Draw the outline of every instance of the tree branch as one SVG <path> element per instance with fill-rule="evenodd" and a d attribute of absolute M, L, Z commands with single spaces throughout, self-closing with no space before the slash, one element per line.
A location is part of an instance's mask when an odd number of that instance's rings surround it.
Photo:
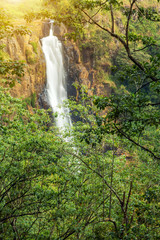
<path fill-rule="evenodd" d="M 137 146 L 151 154 L 155 159 L 159 159 L 160 161 L 160 157 L 156 156 L 152 151 L 139 144 L 132 139 L 120 129 L 115 125 L 116 130 L 123 136 L 131 142 L 135 144 Z"/>
<path fill-rule="evenodd" d="M 152 44 L 148 45 L 140 49 L 135 49 L 134 52 L 142 51 L 143 50 L 151 46 L 153 46 L 160 47 L 160 46 L 155 44 Z"/>
<path fill-rule="evenodd" d="M 20 217 L 25 216 L 32 216 L 38 214 L 43 213 L 46 211 L 40 212 L 41 211 L 37 211 L 35 212 L 27 213 L 19 214 L 11 216 L 8 216 L 2 219 L 1 220 L 2 223 L 8 220 L 8 219 Z"/>
<path fill-rule="evenodd" d="M 150 81 L 144 84 L 135 91 L 134 94 L 135 94 L 140 91 L 140 90 L 148 85 L 153 82 L 153 81 L 154 80 Z"/>
<path fill-rule="evenodd" d="M 132 10 L 134 5 L 137 0 L 133 0 L 133 2 L 131 4 L 128 16 L 127 20 L 126 29 L 126 43 L 127 47 L 129 47 L 128 34 L 129 29 L 129 25 L 132 13 Z"/>
<path fill-rule="evenodd" d="M 132 55 L 130 51 L 130 49 L 127 43 L 127 42 L 125 42 L 125 40 L 124 40 L 118 35 L 114 33 L 110 30 L 109 29 L 102 26 L 97 22 L 90 16 L 89 15 L 89 14 L 82 9 L 80 9 L 91 21 L 101 29 L 105 31 L 111 35 L 113 37 L 120 41 L 126 50 L 128 57 L 137 67 L 145 73 L 146 72 L 145 69 L 140 62 L 135 59 Z M 147 77 L 153 79 L 151 80 L 156 82 L 159 80 L 153 76 L 149 76 Z M 136 1 L 137 0 L 133 0 L 132 5 L 131 3 L 132 7 L 133 7 L 133 6 Z M 126 30 L 127 32 L 128 31 L 129 26 L 129 22 L 128 23 L 126 29 Z M 128 22 L 130 19 L 131 15 L 128 19 Z M 126 40 L 127 41 L 128 37 L 127 38 Z M 126 34 L 128 33 L 126 32 Z"/>
<path fill-rule="evenodd" d="M 107 1 L 107 0 L 101 4 L 99 5 L 101 6 L 97 11 L 96 13 L 91 16 L 91 18 L 95 17 L 101 10 L 103 7 L 103 6 Z"/>

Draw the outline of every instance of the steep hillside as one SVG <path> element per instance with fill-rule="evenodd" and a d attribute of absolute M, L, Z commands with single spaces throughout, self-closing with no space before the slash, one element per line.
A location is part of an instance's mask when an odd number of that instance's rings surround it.
<path fill-rule="evenodd" d="M 17 97 L 28 98 L 35 94 L 38 96 L 43 91 L 45 84 L 45 61 L 43 53 L 41 48 L 41 44 L 40 39 L 49 34 L 49 30 L 50 26 L 49 22 L 43 22 L 36 20 L 29 24 L 27 24 L 27 28 L 31 31 L 30 35 L 23 35 L 25 36 L 18 35 L 4 39 L 3 39 L 2 43 L 6 45 L 5 50 L 12 60 L 19 60 L 25 62 L 24 74 L 24 78 L 23 76 L 20 83 L 16 82 L 14 87 L 10 90 L 12 95 Z M 74 41 L 69 40 L 65 41 L 65 35 L 67 31 L 63 24 L 60 26 L 55 26 L 54 34 L 61 40 L 64 48 L 64 62 L 67 73 L 67 82 L 68 96 L 74 96 L 78 97 L 78 92 L 72 84 L 76 82 L 80 84 L 86 85 L 89 89 L 94 88 L 94 93 L 99 94 L 106 94 L 109 96 L 112 90 L 112 84 L 105 82 L 97 80 L 97 70 L 94 68 L 93 63 L 94 60 L 92 50 L 88 48 L 87 50 L 82 47 L 81 51 Z M 19 21 L 19 24 L 26 23 L 22 21 Z M 114 83 L 113 86 L 114 89 Z"/>

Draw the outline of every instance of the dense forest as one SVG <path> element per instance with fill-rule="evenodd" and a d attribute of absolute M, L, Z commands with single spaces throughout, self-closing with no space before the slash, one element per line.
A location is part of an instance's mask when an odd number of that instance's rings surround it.
<path fill-rule="evenodd" d="M 31 0 L 1 0 L 0 7 L 0 140 L 0 240 L 79 240 L 110 240 L 114 239 L 141 240 L 160 240 L 160 7 L 159 0 Z M 37 58 L 37 45 L 34 41 L 31 42 L 33 53 L 27 52 L 27 61 L 12 58 L 6 51 L 6 38 L 9 45 L 13 37 L 32 35 L 35 21 L 47 23 L 54 18 L 54 25 L 67 29 L 63 36 L 63 44 L 74 43 L 79 50 L 82 64 L 94 71 L 93 87 L 86 86 L 83 82 L 78 82 L 76 78 L 73 87 L 77 93 L 77 97 L 71 96 L 63 104 L 69 108 L 73 126 L 60 131 L 54 123 L 58 113 L 51 114 L 51 109 L 42 109 L 38 103 L 38 93 L 32 93 L 30 98 L 17 98 L 11 94 L 17 83 L 22 84 L 28 64 L 36 64 Z M 110 94 L 106 94 L 104 87 L 98 94 L 94 86 L 109 86 Z M 92 63 L 86 62 L 86 54 L 90 54 Z"/>

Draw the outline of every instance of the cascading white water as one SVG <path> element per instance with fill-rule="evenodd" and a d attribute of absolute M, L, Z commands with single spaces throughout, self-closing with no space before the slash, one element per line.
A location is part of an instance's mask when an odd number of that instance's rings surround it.
<path fill-rule="evenodd" d="M 66 80 L 64 67 L 63 60 L 62 45 L 61 43 L 56 36 L 53 35 L 53 22 L 55 21 L 50 21 L 51 25 L 50 31 L 50 35 L 49 36 L 42 39 L 42 47 L 45 57 L 46 61 L 46 65 L 47 81 L 46 87 L 48 98 L 49 103 L 54 113 L 57 113 L 57 117 L 55 119 L 56 126 L 58 127 L 61 132 L 63 132 L 66 128 L 71 126 L 72 125 L 70 116 L 69 115 L 69 109 L 63 106 L 63 101 L 67 99 Z"/>

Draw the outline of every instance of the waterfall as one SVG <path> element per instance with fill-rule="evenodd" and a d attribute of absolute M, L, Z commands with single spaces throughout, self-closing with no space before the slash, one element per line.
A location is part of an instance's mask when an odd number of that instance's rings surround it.
<path fill-rule="evenodd" d="M 62 43 L 59 41 L 57 37 L 53 35 L 54 30 L 53 27 L 53 22 L 55 21 L 50 21 L 51 24 L 49 36 L 45 37 L 41 39 L 42 43 L 42 49 L 44 53 L 46 62 L 46 69 L 47 81 L 46 88 L 49 105 L 50 105 L 54 113 L 58 115 L 55 118 L 55 122 L 57 127 L 59 128 L 60 132 L 63 132 L 66 128 L 71 126 L 72 125 L 70 116 L 69 115 L 69 109 L 63 105 L 63 101 L 67 99 L 66 80 L 66 75 L 64 67 L 63 60 Z"/>

